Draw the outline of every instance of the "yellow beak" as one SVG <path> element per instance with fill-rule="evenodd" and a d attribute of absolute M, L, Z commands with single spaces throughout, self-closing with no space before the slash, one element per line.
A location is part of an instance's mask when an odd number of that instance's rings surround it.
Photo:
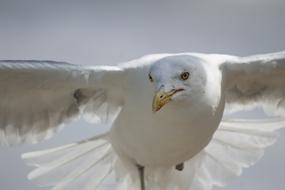
<path fill-rule="evenodd" d="M 161 90 L 154 96 L 153 100 L 152 109 L 155 112 L 159 111 L 164 105 L 171 101 L 172 96 L 178 91 L 176 90 L 172 90 L 168 92 L 165 92 Z"/>

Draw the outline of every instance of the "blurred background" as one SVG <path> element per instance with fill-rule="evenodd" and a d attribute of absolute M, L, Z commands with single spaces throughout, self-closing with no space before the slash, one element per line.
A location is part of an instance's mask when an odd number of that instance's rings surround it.
<path fill-rule="evenodd" d="M 68 0 L 0 0 L 0 59 L 32 59 L 65 61 L 76 64 L 111 65 L 137 58 L 146 54 L 161 53 L 192 52 L 199 52 L 233 54 L 242 56 L 259 53 L 265 53 L 285 50 L 285 0 L 279 0 L 145 0 L 103 0 L 82 0 L 78 1 Z M 80 140 L 94 135 L 103 130 L 103 126 L 95 127 L 82 121 L 70 124 L 51 140 L 37 145 L 26 145 L 12 148 L 0 147 L 0 190 L 23 190 L 50 189 L 36 187 L 26 179 L 26 175 L 32 168 L 27 167 L 19 157 L 22 153 L 61 145 Z M 284 179 L 285 157 L 285 131 L 283 130 L 278 142 L 272 147 L 267 150 L 265 155 L 257 165 L 245 170 L 242 176 L 225 188 L 216 188 L 215 190 L 221 189 L 234 190 L 284 190 L 285 183 Z M 262 117 L 257 112 L 255 116 Z"/>

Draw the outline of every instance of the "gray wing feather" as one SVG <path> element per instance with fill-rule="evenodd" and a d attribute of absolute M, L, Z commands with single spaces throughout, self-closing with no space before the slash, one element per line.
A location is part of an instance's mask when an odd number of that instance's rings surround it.
<path fill-rule="evenodd" d="M 121 80 L 117 77 L 121 77 L 121 70 L 116 67 L 95 67 L 74 65 L 62 62 L 46 61 L 30 61 L 0 61 L 0 144 L 36 143 L 49 138 L 65 123 L 78 117 L 80 113 L 84 113 L 88 104 L 95 105 L 90 103 L 101 101 L 105 104 L 115 107 L 114 109 L 118 109 L 120 105 L 116 102 L 118 98 L 112 100 L 110 92 L 120 88 L 120 85 L 113 85 Z M 92 109 L 94 117 L 98 114 L 100 118 L 106 114 L 98 111 L 100 107 L 97 103 L 97 108 Z M 104 99 L 97 99 L 102 96 L 109 97 Z M 119 96 L 118 92 L 115 96 Z"/>
<path fill-rule="evenodd" d="M 224 76 L 224 84 L 226 95 L 226 99 L 227 103 L 232 105 L 235 108 L 240 109 L 254 106 L 258 105 L 262 105 L 264 109 L 270 112 L 280 113 L 283 114 L 285 106 L 285 52 L 278 52 L 280 53 L 275 53 L 245 57 L 233 57 L 227 60 L 222 64 L 222 68 Z"/>

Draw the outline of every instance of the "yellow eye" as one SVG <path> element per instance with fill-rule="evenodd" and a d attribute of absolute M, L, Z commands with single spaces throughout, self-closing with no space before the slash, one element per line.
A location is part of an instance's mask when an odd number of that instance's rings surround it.
<path fill-rule="evenodd" d="M 150 82 L 153 82 L 153 79 L 151 75 L 149 73 L 149 78 Z"/>
<path fill-rule="evenodd" d="M 180 79 L 185 81 L 186 80 L 188 79 L 190 74 L 188 73 L 190 72 L 182 72 L 180 76 Z"/>

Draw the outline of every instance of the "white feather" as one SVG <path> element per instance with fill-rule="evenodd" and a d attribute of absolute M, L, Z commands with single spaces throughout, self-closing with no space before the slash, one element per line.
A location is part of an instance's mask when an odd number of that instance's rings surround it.
<path fill-rule="evenodd" d="M 110 143 L 108 142 L 107 135 L 102 135 L 81 142 L 68 145 L 53 149 L 25 154 L 22 157 L 28 165 L 36 166 L 38 168 L 29 174 L 28 178 L 40 186 L 53 186 L 53 190 L 89 189 L 93 189 L 99 186 L 112 171 L 112 165 L 116 158 L 112 150 Z"/>
<path fill-rule="evenodd" d="M 0 122 L 0 144 L 6 144 L 35 143 L 49 138 L 65 123 L 72 119 L 76 119 L 82 112 L 87 114 L 94 104 L 92 111 L 94 115 L 98 114 L 98 117 L 104 119 L 104 123 L 113 119 L 118 112 L 119 106 L 119 102 L 115 102 L 119 99 L 120 95 L 116 92 L 116 99 L 112 99 L 112 91 L 108 89 L 120 88 L 120 85 L 114 85 L 116 79 L 121 71 L 118 67 L 90 67 L 74 65 L 66 63 L 47 61 L 31 61 L 0 61 Z M 102 109 L 98 104 L 104 105 L 104 109 Z M 106 98 L 99 98 L 103 96 Z"/>
<path fill-rule="evenodd" d="M 262 105 L 265 111 L 272 114 L 285 115 L 284 109 L 285 107 L 285 86 L 284 88 L 285 80 L 285 52 L 279 52 L 270 54 L 258 55 L 246 57 L 226 57 L 221 65 L 221 68 L 224 74 L 226 98 L 227 103 L 230 105 L 232 110 L 237 110 L 246 109 Z"/>

